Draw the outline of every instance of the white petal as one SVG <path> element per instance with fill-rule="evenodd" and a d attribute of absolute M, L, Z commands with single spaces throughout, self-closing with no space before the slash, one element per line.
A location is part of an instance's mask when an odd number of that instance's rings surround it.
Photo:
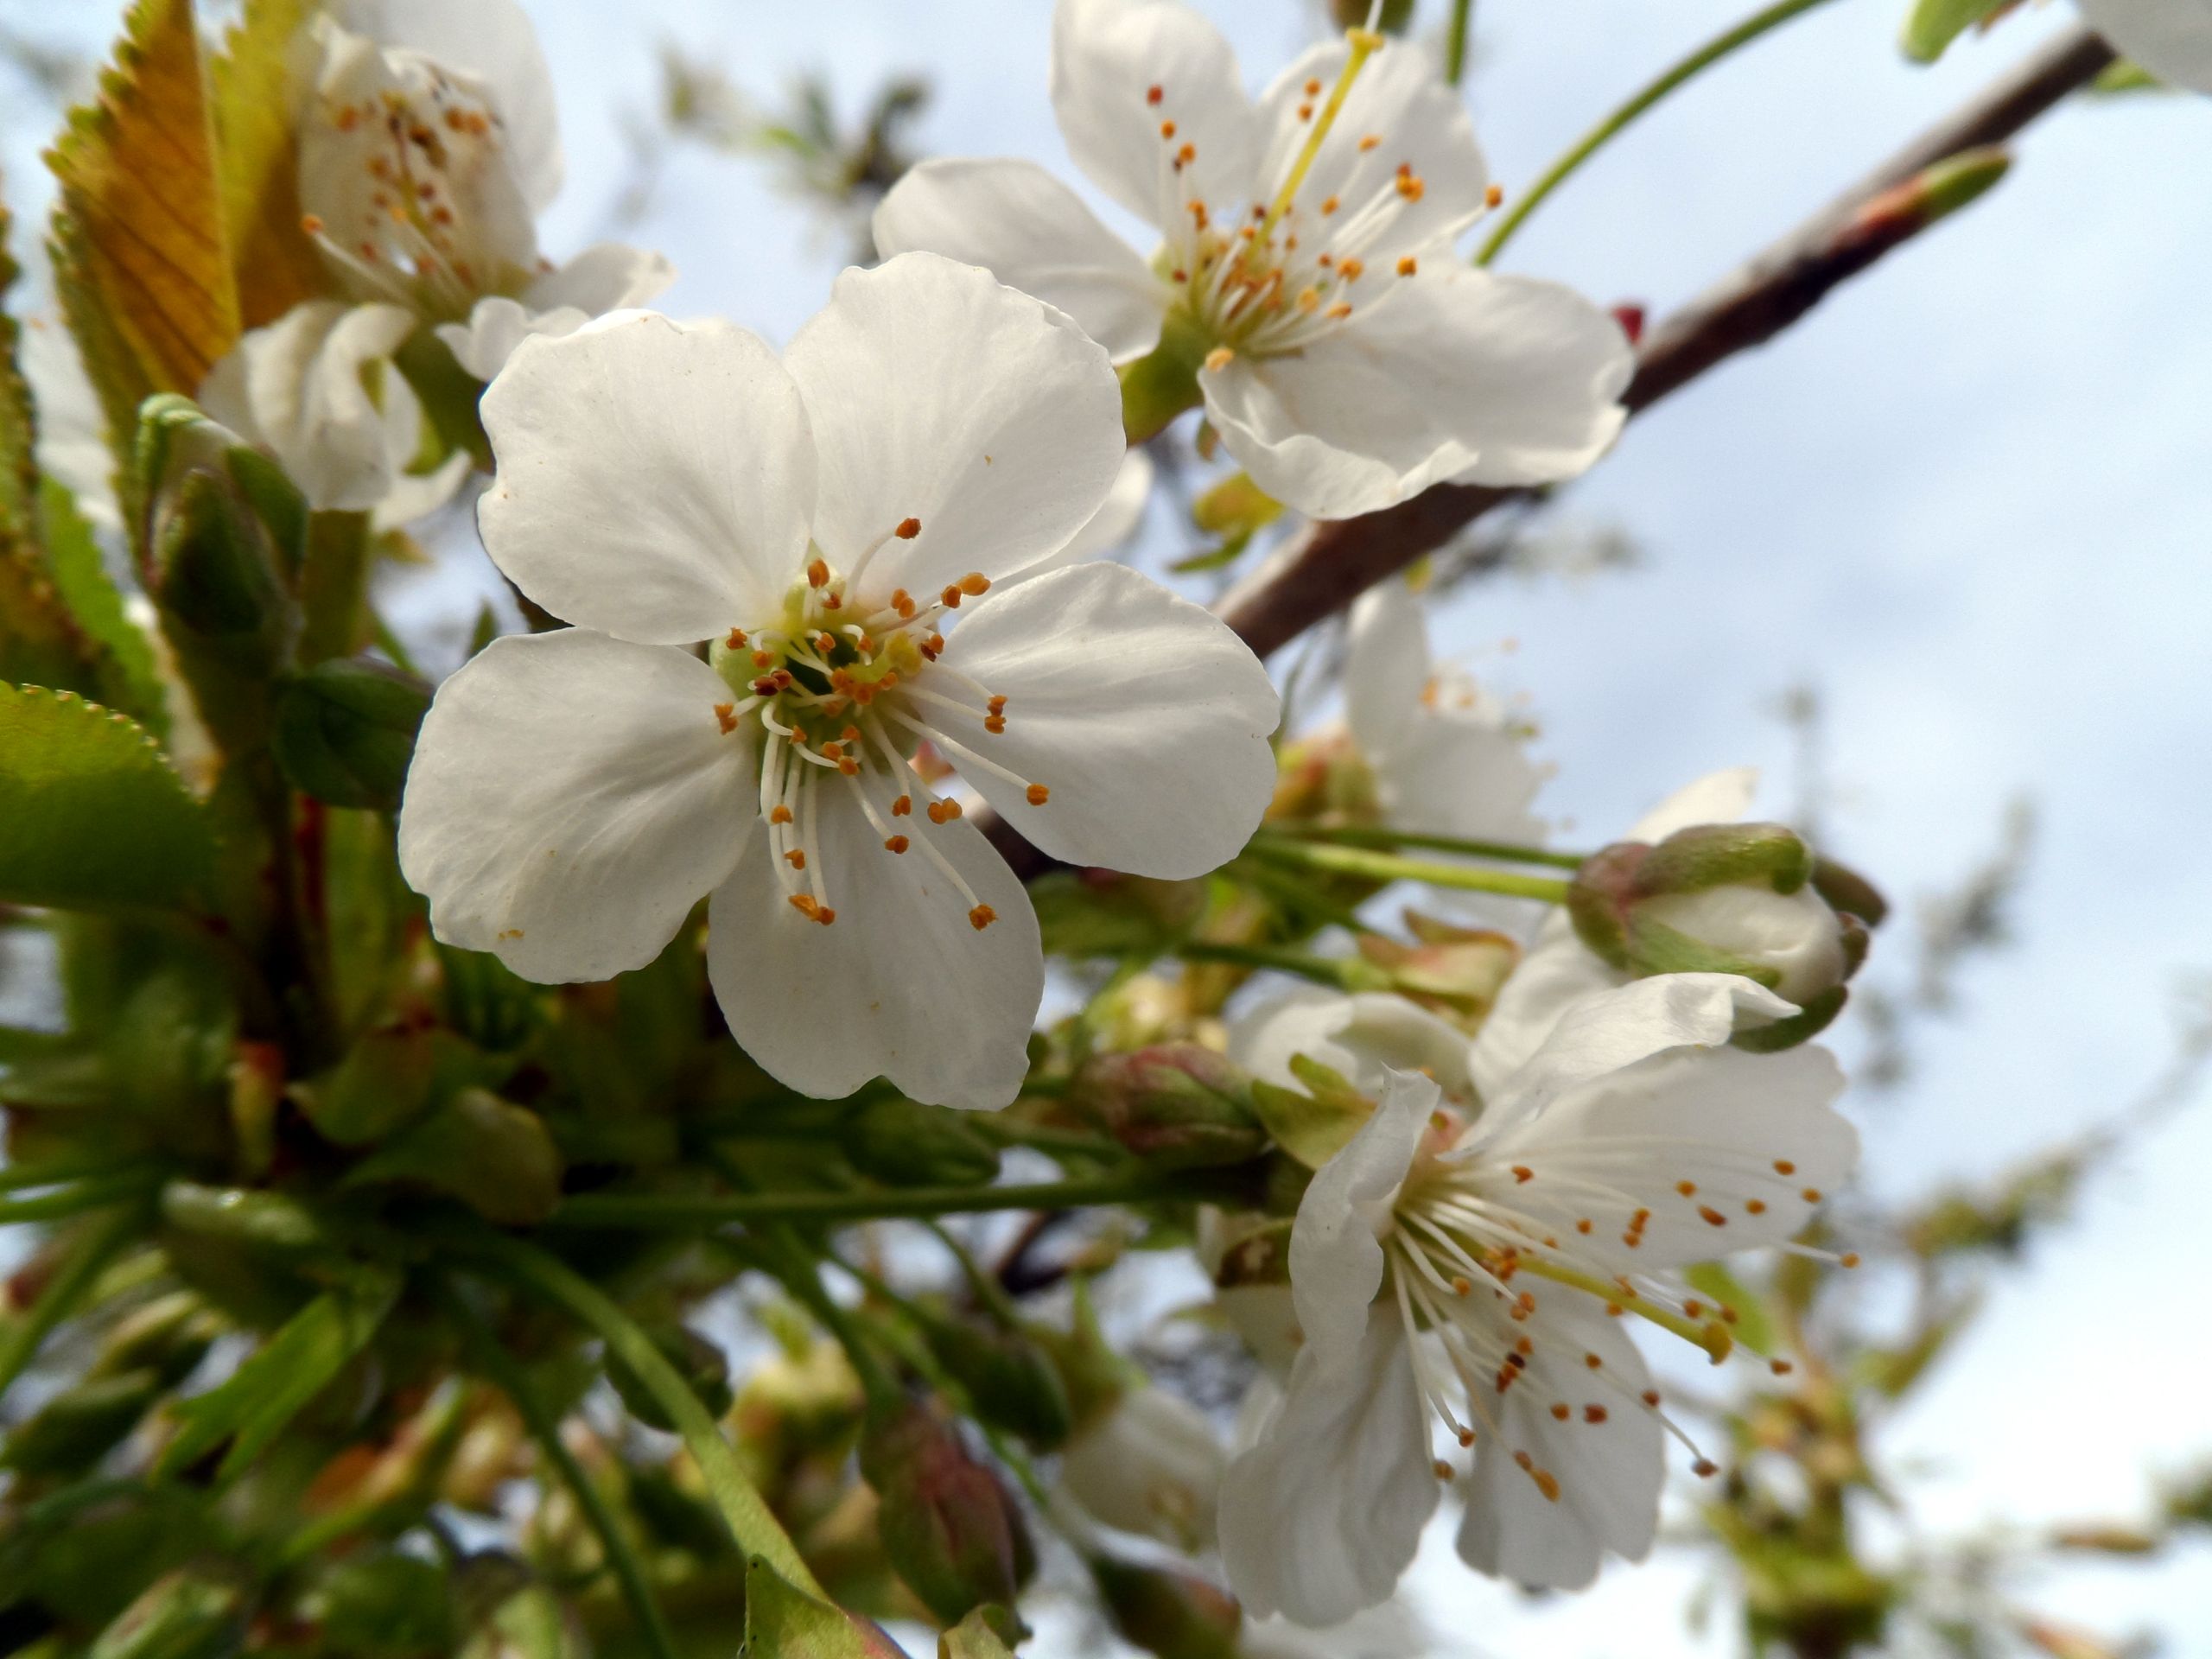
<path fill-rule="evenodd" d="M 1436 1081 L 1446 1096 L 1462 1101 L 1469 1097 L 1468 1039 L 1459 1028 L 1405 999 L 1388 993 L 1363 992 L 1346 995 L 1313 986 L 1302 986 L 1241 1016 L 1230 1025 L 1228 1051 L 1230 1059 L 1255 1076 L 1284 1087 L 1298 1087 L 1288 1062 L 1300 1053 L 1337 1071 L 1363 1094 L 1378 1096 L 1386 1086 L 1388 1068 L 1425 1072 Z"/>
<path fill-rule="evenodd" d="M 1436 1083 L 1414 1072 L 1391 1071 L 1376 1109 L 1339 1152 L 1317 1171 L 1300 1202 L 1289 1249 L 1290 1282 L 1306 1344 L 1301 1360 L 1333 1371 L 1352 1363 L 1384 1273 L 1385 1255 L 1378 1236 L 1391 1225 L 1391 1208 L 1440 1096 Z"/>
<path fill-rule="evenodd" d="M 546 982 L 604 979 L 652 961 L 687 914 L 735 865 L 756 817 L 754 770 L 742 740 L 721 734 L 713 707 L 730 696 L 717 675 L 689 653 L 574 630 L 498 639 L 442 684 L 421 730 L 401 812 L 397 851 L 407 881 L 429 899 L 433 931 L 448 944 L 494 953 L 521 976 Z"/>
<path fill-rule="evenodd" d="M 1379 804 L 1389 825 L 1406 832 L 1539 845 L 1547 833 L 1545 823 L 1529 810 L 1546 773 L 1529 759 L 1521 734 L 1492 719 L 1446 708 L 1421 709 L 1408 744 L 1386 756 L 1376 768 Z"/>
<path fill-rule="evenodd" d="M 1485 1434 L 1478 1443 L 1474 1471 L 1457 1543 L 1460 1557 L 1475 1568 L 1530 1587 L 1575 1589 L 1592 1582 L 1605 1553 L 1641 1560 L 1653 1541 L 1664 1470 L 1664 1429 L 1638 1397 L 1649 1386 L 1649 1373 L 1634 1344 L 1595 1300 L 1572 1291 L 1538 1292 L 1538 1307 L 1519 1328 L 1533 1343 L 1528 1366 L 1497 1407 L 1503 1438 Z M 1517 1450 L 1559 1483 L 1553 1500 L 1512 1458 Z M 1554 1402 L 1571 1408 L 1564 1423 L 1550 1414 Z M 1593 1423 L 1586 1413 L 1592 1405 L 1603 1414 Z"/>
<path fill-rule="evenodd" d="M 930 722 L 978 753 L 1051 791 L 1046 804 L 1032 806 L 1022 787 L 951 755 L 965 779 L 1035 846 L 1068 861 L 1176 880 L 1206 873 L 1236 855 L 1257 825 L 1273 791 L 1276 767 L 1266 739 L 1279 720 L 1279 702 L 1264 671 L 1247 646 L 1210 613 L 1124 566 L 1096 563 L 1052 572 L 988 598 L 953 631 L 941 661 L 1006 701 L 1004 732 L 990 734 L 977 717 L 928 705 Z"/>
<path fill-rule="evenodd" d="M 473 459 L 466 450 L 454 450 L 440 465 L 428 473 L 401 472 L 370 515 L 371 531 L 378 534 L 398 529 L 436 510 L 455 496 L 470 479 L 474 469 Z"/>
<path fill-rule="evenodd" d="M 1507 981 L 1475 1039 L 1469 1065 L 1476 1085 L 1485 1101 L 1500 1101 L 1509 1079 L 1536 1052 L 1566 1010 L 1586 998 L 1629 983 L 1629 976 L 1610 967 L 1584 945 L 1563 912 L 1553 911 L 1539 929 L 1535 941 Z"/>
<path fill-rule="evenodd" d="M 825 898 L 837 918 L 823 926 L 789 905 L 766 835 L 758 837 L 713 900 L 709 919 L 709 976 L 734 1036 L 759 1065 L 787 1085 L 819 1098 L 842 1097 L 879 1074 L 923 1103 L 991 1110 L 1013 1100 L 1027 1071 L 1026 1044 L 1043 991 L 1043 963 L 1035 917 L 1021 884 L 971 824 L 912 824 L 909 838 L 928 836 L 998 919 L 980 931 L 970 924 L 968 900 L 918 848 L 892 855 L 838 778 L 828 774 L 805 786 L 818 819 L 816 846 Z"/>
<path fill-rule="evenodd" d="M 652 644 L 692 642 L 779 614 L 785 590 L 804 565 L 816 469 L 798 391 L 763 341 L 721 322 L 680 324 L 653 315 L 614 317 L 564 337 L 525 340 L 480 403 L 499 471 L 480 505 L 480 527 L 492 559 L 531 597 L 564 620 Z"/>
<path fill-rule="evenodd" d="M 674 279 L 674 268 L 662 255 L 616 244 L 598 244 L 583 251 L 562 267 L 537 277 L 519 299 L 497 295 L 478 300 L 465 323 L 441 323 L 435 331 L 467 372 L 486 383 L 494 378 L 521 341 L 532 334 L 563 335 L 573 333 L 591 319 L 618 309 L 641 305 L 663 292 Z"/>
<path fill-rule="evenodd" d="M 1680 830 L 1701 824 L 1738 822 L 1748 815 L 1759 777 L 1756 767 L 1744 766 L 1717 772 L 1700 779 L 1672 794 L 1641 817 L 1630 829 L 1624 839 L 1655 843 Z"/>
<path fill-rule="evenodd" d="M 341 0 L 336 13 L 346 27 L 386 45 L 404 48 L 477 78 L 491 91 L 505 130 L 512 168 L 531 211 L 541 213 L 559 191 L 563 171 L 553 84 L 532 26 L 517 0 Z"/>
<path fill-rule="evenodd" d="M 2203 92 L 2212 92 L 2212 4 L 2204 0 L 2080 0 L 2082 10 L 2090 24 L 2128 59 L 2169 85 Z"/>
<path fill-rule="evenodd" d="M 1856 1163 L 1857 1131 L 1831 1107 L 1845 1081 L 1832 1053 L 1809 1045 L 1765 1056 L 1726 1047 L 1660 1053 L 1572 1091 L 1487 1148 L 1484 1156 L 1529 1168 L 1534 1175 L 1513 1192 L 1516 1208 L 1561 1230 L 1586 1216 L 1599 1224 L 1582 1244 L 1609 1258 L 1622 1272 L 1667 1268 L 1786 1241 L 1801 1232 L 1819 1202 L 1838 1188 Z M 1622 1195 L 1612 1201 L 1592 1198 L 1586 1188 L 1554 1196 L 1546 1177 L 1553 1173 L 1580 1182 L 1599 1182 Z M 1650 1211 L 1635 1247 L 1621 1242 L 1638 1209 Z"/>
<path fill-rule="evenodd" d="M 1664 974 L 1642 978 L 1578 1002 L 1565 1011 L 1535 1054 L 1506 1083 L 1481 1123 L 1486 1142 L 1511 1125 L 1535 1117 L 1562 1096 L 1670 1048 L 1724 1046 L 1733 1033 L 1738 1010 L 1773 1020 L 1796 1012 L 1792 1006 L 1749 980 L 1729 973 Z"/>
<path fill-rule="evenodd" d="M 319 301 L 297 305 L 274 323 L 249 332 L 212 372 L 200 393 L 203 406 L 218 420 L 270 448 L 317 510 L 367 511 L 379 505 L 419 442 L 419 403 L 388 359 L 413 327 L 413 318 L 398 306 Z"/>
<path fill-rule="evenodd" d="M 1356 601 L 1351 613 L 1344 683 L 1346 725 L 1363 752 L 1371 758 L 1395 752 L 1408 741 L 1432 669 L 1425 607 L 1407 582 L 1395 577 L 1371 587 Z"/>
<path fill-rule="evenodd" d="M 926 252 L 902 254 L 872 270 L 848 270 L 837 278 L 830 302 L 798 333 L 784 359 L 805 399 L 819 458 L 820 484 L 813 536 L 832 563 L 845 570 L 909 517 L 920 520 L 916 537 L 889 542 L 870 563 L 858 592 L 871 610 L 900 586 L 924 599 L 971 571 L 996 580 L 1058 549 L 1078 531 L 1105 499 L 1125 453 L 1118 381 L 1104 353 L 1064 314 L 999 283 L 986 271 Z"/>
<path fill-rule="evenodd" d="M 1106 499 L 1091 518 L 1061 548 L 1024 574 L 1022 578 L 1107 556 L 1116 551 L 1138 531 L 1154 484 L 1155 467 L 1146 450 L 1137 446 L 1128 450 Z"/>
<path fill-rule="evenodd" d="M 1405 1335 L 1393 1314 L 1376 1313 L 1351 1366 L 1331 1371 L 1301 1354 L 1285 1397 L 1262 1429 L 1258 1443 L 1233 1460 L 1223 1481 L 1220 1516 L 1222 1556 L 1232 1587 L 1252 1616 L 1282 1614 L 1304 1625 L 1330 1625 L 1386 1599 L 1417 1550 L 1421 1532 L 1439 1498 L 1426 1420 L 1414 1379 Z"/>
<path fill-rule="evenodd" d="M 1772 988 L 1784 1000 L 1798 1005 L 1843 982 L 1846 958 L 1837 912 L 1808 884 L 1787 895 L 1750 884 L 1730 884 L 1691 893 L 1658 894 L 1638 905 L 1638 918 L 1659 924 L 1778 975 Z"/>
<path fill-rule="evenodd" d="M 1030 161 L 965 159 L 925 160 L 906 174 L 880 203 L 873 219 L 877 250 L 887 258 L 911 251 L 931 251 L 987 269 L 999 280 L 1065 312 L 1117 362 L 1151 352 L 1174 296 L 1136 251 L 1105 226 L 1067 186 Z"/>
<path fill-rule="evenodd" d="M 1313 517 L 1344 518 L 1390 505 L 1446 479 L 1499 486 L 1558 481 L 1583 471 L 1606 450 L 1626 416 L 1618 402 L 1634 362 L 1618 323 L 1570 289 L 1433 262 L 1414 278 L 1378 277 L 1390 285 L 1297 355 L 1264 359 L 1242 355 L 1199 376 L 1208 410 L 1227 448 L 1268 493 Z"/>
<path fill-rule="evenodd" d="M 1164 1388 L 1139 1384 L 1124 1395 L 1098 1422 L 1077 1433 L 1061 1452 L 1059 1472 L 1062 1485 L 1090 1515 L 1104 1524 L 1192 1551 L 1209 1546 L 1215 1536 L 1218 1485 L 1226 1459 L 1219 1436 L 1207 1415 Z"/>
<path fill-rule="evenodd" d="M 1175 236 L 1189 230 L 1185 203 L 1205 200 L 1217 214 L 1249 199 L 1259 155 L 1258 128 L 1230 47 L 1212 24 L 1178 0 L 1059 0 L 1054 14 L 1051 87 L 1056 118 L 1072 158 L 1089 177 L 1125 208 Z M 1178 172 L 1173 160 L 1186 143 L 1192 158 Z"/>
<path fill-rule="evenodd" d="M 1365 62 L 1301 185 L 1288 226 L 1303 238 L 1357 256 L 1379 270 L 1391 269 L 1400 255 L 1430 250 L 1440 258 L 1450 258 L 1448 243 L 1484 212 L 1489 175 L 1459 94 L 1438 76 L 1434 60 L 1412 41 L 1389 41 Z M 1314 119 L 1339 78 L 1350 48 L 1342 38 L 1314 46 L 1278 77 L 1259 100 L 1260 124 L 1268 146 L 1260 176 L 1268 200 L 1280 188 L 1310 137 Z M 1416 201 L 1396 188 L 1402 165 L 1423 183 Z M 1314 206 L 1332 198 L 1340 204 L 1336 213 L 1323 218 Z"/>

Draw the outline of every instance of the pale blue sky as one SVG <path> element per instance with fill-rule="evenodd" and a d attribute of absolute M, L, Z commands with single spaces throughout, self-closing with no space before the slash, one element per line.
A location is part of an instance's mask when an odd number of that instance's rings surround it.
<path fill-rule="evenodd" d="M 1560 771 L 1544 804 L 1599 837 L 1675 785 L 1721 765 L 1760 761 L 1786 806 L 1788 742 L 1770 707 L 1791 683 L 1816 683 L 1829 702 L 1836 847 L 1907 904 L 1980 858 L 2007 798 L 2031 793 L 2043 820 L 2012 950 L 1971 973 L 1959 1014 L 1929 1037 L 1911 1088 L 1853 1105 L 1868 1133 L 1870 1181 L 1889 1195 L 1988 1170 L 2118 1106 L 2163 1063 L 2177 977 L 2212 964 L 2205 744 L 2212 695 L 2204 624 L 2212 589 L 2211 100 L 2172 97 L 2077 105 L 2033 129 L 1996 194 L 1835 298 L 1807 323 L 1644 418 L 1565 504 L 1574 518 L 1622 524 L 1647 554 L 1640 568 L 1582 583 L 1491 582 L 1452 605 L 1444 641 L 1532 703 Z M 2205 1296 L 2212 1260 L 2199 1189 L 2212 1162 L 2212 1116 L 2197 1110 L 2168 1127 L 2092 1185 L 2075 1224 L 2049 1238 L 1887 1441 L 1915 1470 L 1916 1521 L 1934 1535 L 1995 1523 L 2134 1512 L 2150 1473 L 2212 1456 Z M 1506 263 L 1662 312 L 1777 232 L 2069 18 L 2061 0 L 1918 72 L 1895 54 L 1896 0 L 1839 0 L 1666 105 L 1533 219 Z M 765 95 L 800 67 L 826 67 L 849 108 L 891 71 L 927 70 L 937 92 L 919 137 L 930 153 L 1020 154 L 1065 167 L 1045 94 L 1045 0 L 535 1 L 562 101 L 570 180 L 543 238 L 556 255 L 600 234 L 626 165 L 617 119 L 653 102 L 655 41 L 676 39 Z M 1495 174 L 1512 189 L 1652 67 L 1738 16 L 1740 0 L 1484 0 L 1471 98 Z M 796 211 L 754 163 L 680 150 L 637 238 L 666 250 L 683 272 L 667 309 L 722 315 L 781 340 L 822 302 L 845 245 Z M 1678 1636 L 1693 1570 L 1663 1554 L 1653 1567 L 1611 1569 L 1593 1594 L 1536 1611 L 1435 1560 L 1417 1574 L 1430 1611 L 1480 1651 L 1577 1656 L 1734 1650 L 1733 1632 Z M 2212 1655 L 2212 1551 L 2200 1545 L 2158 1571 L 2072 1571 L 2031 1599 L 2112 1631 L 2162 1622 L 2176 1654 Z M 1258 83 L 1309 35 L 1313 15 L 1294 0 L 1207 0 Z M 21 86 L 0 91 L 0 157 L 19 212 L 45 199 Z M 99 0 L 0 0 L 0 19 L 23 32 L 97 37 L 114 9 Z"/>

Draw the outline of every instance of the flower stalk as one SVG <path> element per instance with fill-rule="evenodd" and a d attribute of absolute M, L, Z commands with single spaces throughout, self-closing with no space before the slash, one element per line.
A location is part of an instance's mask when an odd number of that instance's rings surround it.
<path fill-rule="evenodd" d="M 1461 890 L 1491 893 L 1556 904 L 1565 902 L 1569 884 L 1555 879 L 1414 859 L 1352 847 L 1318 844 L 1271 835 L 1255 838 L 1249 850 L 1253 854 L 1319 872 L 1385 882 L 1408 880 Z"/>

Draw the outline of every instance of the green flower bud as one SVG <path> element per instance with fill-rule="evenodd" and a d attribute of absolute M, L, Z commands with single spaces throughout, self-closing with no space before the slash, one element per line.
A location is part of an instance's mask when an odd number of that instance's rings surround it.
<path fill-rule="evenodd" d="M 416 736 L 430 702 L 430 689 L 414 677 L 365 658 L 324 661 L 286 683 L 278 692 L 271 745 L 282 770 L 296 789 L 334 806 L 396 810 L 414 751 Z"/>
<path fill-rule="evenodd" d="M 1571 885 L 1566 909 L 1583 944 L 1608 964 L 1631 976 L 1691 971 L 1735 973 L 1751 979 L 1799 1007 L 1801 1014 L 1739 1036 L 1741 1046 L 1765 1050 L 1789 1046 L 1825 1027 L 1844 1004 L 1844 986 L 1866 957 L 1866 912 L 1880 915 L 1885 907 L 1872 887 L 1842 867 L 1815 861 L 1801 837 L 1780 824 L 1750 823 L 1693 825 L 1656 843 L 1618 842 L 1586 861 Z"/>
<path fill-rule="evenodd" d="M 148 505 L 149 588 L 181 650 L 203 652 L 235 671 L 265 676 L 288 655 L 300 625 L 287 583 L 296 565 L 306 518 L 303 502 L 274 467 L 235 434 L 209 420 L 188 400 L 165 395 L 149 399 L 142 412 L 137 459 L 138 482 Z"/>
<path fill-rule="evenodd" d="M 684 1380 L 711 1417 L 720 1419 L 734 1403 L 727 1358 L 721 1349 L 687 1327 L 671 1323 L 645 1326 L 647 1337 Z M 664 1432 L 675 1432 L 676 1426 L 653 1395 L 620 1356 L 610 1351 L 606 1357 L 607 1377 L 630 1413 L 637 1421 Z"/>
<path fill-rule="evenodd" d="M 1241 1163 L 1258 1156 L 1268 1136 L 1253 1107 L 1252 1081 L 1242 1070 L 1212 1050 L 1193 1043 L 1172 1043 L 1128 1052 L 1098 1056 L 1079 1071 L 1067 1095 L 1068 1107 L 1138 1155 L 1162 1167 L 1202 1167 Z"/>
<path fill-rule="evenodd" d="M 860 1172 L 886 1184 L 897 1186 L 981 1185 L 994 1179 L 999 1172 L 999 1150 L 972 1128 L 962 1112 L 896 1096 L 873 1101 L 855 1115 L 841 1143 L 849 1161 Z"/>
<path fill-rule="evenodd" d="M 1232 1596 L 1194 1575 L 1099 1555 L 1089 1561 L 1093 1580 L 1116 1631 L 1126 1641 L 1160 1659 L 1236 1659 L 1243 1610 Z"/>
<path fill-rule="evenodd" d="M 955 1623 L 974 1607 L 988 1603 L 1011 1605 L 1034 1568 L 1034 1552 L 1020 1510 L 996 1472 L 969 1453 L 956 1429 L 920 1404 L 909 1403 L 875 1415 L 864 1428 L 860 1447 L 861 1471 L 880 1497 L 879 1533 L 886 1556 L 909 1589 L 942 1623 Z"/>
<path fill-rule="evenodd" d="M 968 1391 L 980 1421 L 1016 1434 L 1039 1450 L 1054 1450 L 1065 1441 L 1074 1427 L 1070 1395 L 1051 1357 L 1039 1344 L 1022 1332 L 983 1327 L 969 1322 L 929 1317 L 924 1329 L 931 1352 L 941 1366 Z"/>

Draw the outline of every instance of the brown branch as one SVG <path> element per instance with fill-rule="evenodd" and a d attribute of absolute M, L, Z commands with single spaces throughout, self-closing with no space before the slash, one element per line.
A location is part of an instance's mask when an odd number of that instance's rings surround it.
<path fill-rule="evenodd" d="M 1847 192 L 1649 331 L 1637 352 L 1636 372 L 1623 402 L 1637 413 L 1735 354 L 1764 343 L 1808 314 L 1823 297 L 1936 222 L 1915 198 L 1910 186 L 1930 168 L 1948 158 L 2007 139 L 2091 80 L 2115 59 L 2113 50 L 2094 33 L 2077 27 L 2044 48 L 1973 101 L 1921 134 Z M 1527 491 L 1446 484 L 1375 514 L 1313 525 L 1223 599 L 1217 613 L 1263 658 L 1346 605 L 1367 588 L 1443 546 L 1482 514 Z M 1026 880 L 1052 864 L 995 817 L 976 820 Z"/>

